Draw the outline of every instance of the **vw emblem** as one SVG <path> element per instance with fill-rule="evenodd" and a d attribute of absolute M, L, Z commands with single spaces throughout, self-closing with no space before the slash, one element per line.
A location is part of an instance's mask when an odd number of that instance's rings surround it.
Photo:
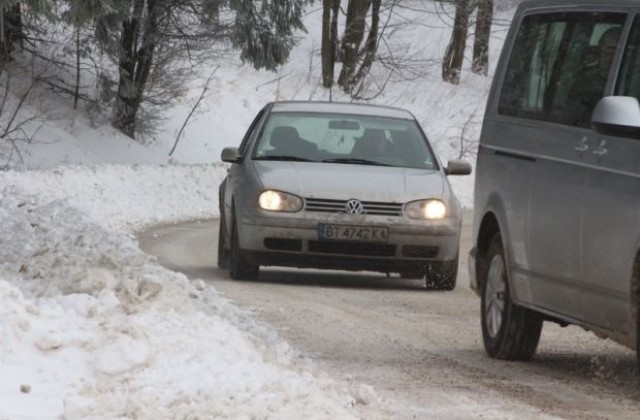
<path fill-rule="evenodd" d="M 355 215 L 362 214 L 364 210 L 364 208 L 363 204 L 359 201 L 355 199 L 348 200 L 345 206 L 346 212 L 349 214 Z"/>

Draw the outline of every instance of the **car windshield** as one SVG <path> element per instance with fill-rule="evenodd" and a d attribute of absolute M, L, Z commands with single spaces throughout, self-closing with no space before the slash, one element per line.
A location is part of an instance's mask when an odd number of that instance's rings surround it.
<path fill-rule="evenodd" d="M 415 121 L 402 119 L 374 116 L 297 112 L 273 112 L 266 123 L 254 149 L 253 160 L 267 160 L 300 161 L 402 167 L 424 169 L 438 169 L 437 162 L 424 135 Z"/>

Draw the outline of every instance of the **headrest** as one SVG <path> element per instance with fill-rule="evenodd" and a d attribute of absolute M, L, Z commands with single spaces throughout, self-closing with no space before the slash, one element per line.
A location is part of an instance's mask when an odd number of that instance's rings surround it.
<path fill-rule="evenodd" d="M 294 127 L 286 126 L 280 126 L 273 129 L 270 139 L 271 146 L 276 146 L 279 144 L 283 144 L 295 142 L 299 139 L 299 135 L 297 131 Z"/>

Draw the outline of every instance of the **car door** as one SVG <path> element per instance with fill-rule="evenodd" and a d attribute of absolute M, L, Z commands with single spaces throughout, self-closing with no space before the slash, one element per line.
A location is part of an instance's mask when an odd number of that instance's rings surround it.
<path fill-rule="evenodd" d="M 605 329 L 617 331 L 628 331 L 631 324 L 630 314 L 631 272 L 637 254 L 640 235 L 640 137 L 615 136 L 596 133 L 589 145 L 588 158 L 590 166 L 584 203 L 582 238 L 584 273 L 582 286 L 586 322 Z M 626 45 L 619 50 L 623 55 L 614 94 L 620 96 L 632 96 L 640 99 L 640 17 L 635 17 Z"/>
<path fill-rule="evenodd" d="M 580 246 L 581 224 L 581 204 L 584 199 L 588 168 L 584 160 L 593 135 L 584 116 L 588 114 L 604 91 L 607 75 L 585 71 L 593 61 L 598 39 L 611 27 L 622 27 L 625 21 L 625 14 L 582 11 L 572 12 L 554 12 L 544 13 L 537 12 L 524 17 L 513 54 L 519 57 L 507 71 L 500 109 L 501 113 L 536 122 L 519 122 L 521 128 L 513 131 L 520 138 L 514 139 L 532 144 L 530 157 L 534 162 L 529 185 L 528 212 L 524 212 L 526 229 L 524 249 L 513 249 L 514 259 L 522 272 L 516 277 L 527 279 L 519 286 L 527 291 L 517 295 L 529 300 L 522 303 L 573 319 L 580 319 L 582 310 L 579 285 L 582 274 Z M 593 75 L 588 81 L 583 78 Z"/>

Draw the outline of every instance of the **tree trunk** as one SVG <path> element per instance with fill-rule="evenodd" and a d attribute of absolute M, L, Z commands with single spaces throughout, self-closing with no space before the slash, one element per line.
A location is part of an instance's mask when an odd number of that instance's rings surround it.
<path fill-rule="evenodd" d="M 323 0 L 323 15 L 322 38 L 321 54 L 322 58 L 322 73 L 323 87 L 330 88 L 334 85 L 335 71 L 335 64 L 338 59 L 338 21 L 340 6 L 340 0 Z"/>
<path fill-rule="evenodd" d="M 478 0 L 478 9 L 476 22 L 475 37 L 473 52 L 472 72 L 486 76 L 488 75 L 489 45 L 493 14 L 493 0 Z"/>
<path fill-rule="evenodd" d="M 469 6 L 470 0 L 457 0 L 454 22 L 451 39 L 446 51 L 442 67 L 442 76 L 444 81 L 457 85 L 460 81 L 460 75 L 464 58 L 464 53 L 466 45 L 466 39 L 468 34 L 469 18 Z"/>
<path fill-rule="evenodd" d="M 341 1 L 342 0 L 333 0 L 332 9 L 332 13 L 330 29 L 330 34 L 331 42 L 333 50 L 334 65 L 336 61 L 340 61 L 338 55 L 339 50 L 338 31 L 338 23 Z"/>
<path fill-rule="evenodd" d="M 203 0 L 202 3 L 203 18 L 203 22 L 209 24 L 216 26 L 219 24 L 219 20 L 220 0 Z"/>
<path fill-rule="evenodd" d="M 360 46 L 364 37 L 365 22 L 366 15 L 372 0 L 349 0 L 347 12 L 347 18 L 344 36 L 342 41 L 343 63 L 342 69 L 339 77 L 338 82 L 347 93 L 351 92 L 353 88 Z"/>
<path fill-rule="evenodd" d="M 334 75 L 335 53 L 332 43 L 331 34 L 331 13 L 334 0 L 323 0 L 322 31 L 321 53 L 322 61 L 322 79 L 324 88 L 329 88 L 333 85 Z"/>
<path fill-rule="evenodd" d="M 121 48 L 119 66 L 119 83 L 114 112 L 114 118 L 113 125 L 125 134 L 133 138 L 135 134 L 136 119 L 143 97 L 144 91 L 152 66 L 154 53 L 156 46 L 158 34 L 158 9 L 156 0 L 135 0 L 131 16 L 128 20 L 124 21 L 121 39 Z"/>
<path fill-rule="evenodd" d="M 10 60 L 12 52 L 17 44 L 21 46 L 25 37 L 23 29 L 21 9 L 19 3 L 17 3 L 7 8 L 0 8 L 0 65 Z"/>
<path fill-rule="evenodd" d="M 364 47 L 364 55 L 362 63 L 354 80 L 354 85 L 358 84 L 366 77 L 370 70 L 377 52 L 378 44 L 379 25 L 380 17 L 381 0 L 373 0 L 372 5 L 371 27 Z"/>
<path fill-rule="evenodd" d="M 74 109 L 77 109 L 79 99 L 79 95 L 81 76 L 81 62 L 80 39 L 80 25 L 76 24 L 76 67 L 76 79 L 74 93 Z"/>

